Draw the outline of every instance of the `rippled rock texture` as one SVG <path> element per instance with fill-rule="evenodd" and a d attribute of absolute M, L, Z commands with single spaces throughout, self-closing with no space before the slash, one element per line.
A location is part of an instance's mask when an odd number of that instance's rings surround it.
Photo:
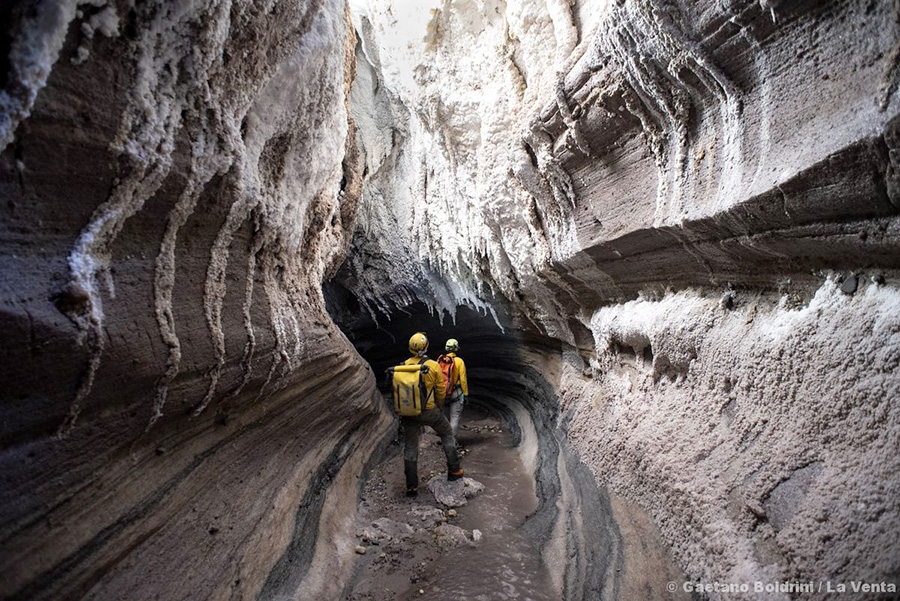
<path fill-rule="evenodd" d="M 441 311 L 472 305 L 514 334 L 518 347 L 469 355 L 494 403 L 521 417 L 525 462 L 536 474 L 542 503 L 529 526 L 568 598 L 613 588 L 649 531 L 637 504 L 650 514 L 679 567 L 695 579 L 740 582 L 781 578 L 890 580 L 900 573 L 898 366 L 900 362 L 900 182 L 897 175 L 900 146 L 900 21 L 895 3 L 870 1 L 682 0 L 422 0 L 404 5 L 358 0 L 128 2 L 23 0 L 1 6 L 0 227 L 2 360 L 0 596 L 11 599 L 335 598 L 349 577 L 357 477 L 391 425 L 369 369 L 326 313 L 320 282 L 333 276 L 347 294 L 345 328 L 362 318 L 381 325 L 404 310 Z M 409 334 L 396 322 L 356 341 L 378 371 Z M 602 528 L 585 536 L 575 527 L 581 514 L 602 516 Z M 571 446 L 592 471 L 562 452 Z"/>
<path fill-rule="evenodd" d="M 418 300 L 453 312 L 458 303 L 496 306 L 484 299 L 501 298 L 530 340 L 527 362 L 547 380 L 560 404 L 557 434 L 565 433 L 601 483 L 651 512 L 681 567 L 694 579 L 739 583 L 789 578 L 890 580 L 900 574 L 898 445 L 900 414 L 892 401 L 900 392 L 900 326 L 897 269 L 900 265 L 900 200 L 897 177 L 900 22 L 895 4 L 874 2 L 671 1 L 423 2 L 406 12 L 377 0 L 350 2 L 361 41 L 351 107 L 360 127 L 365 179 L 357 236 L 339 278 L 376 317 Z"/>
<path fill-rule="evenodd" d="M 2 221 L 2 405 L 0 598 L 9 599 L 186 599 L 335 597 L 346 579 L 354 543 L 344 524 L 355 508 L 357 477 L 390 423 L 375 393 L 372 375 L 324 310 L 320 281 L 340 264 L 354 225 L 361 180 L 346 98 L 354 75 L 354 37 L 343 2 L 73 2 L 4 2 L 2 118 L 0 122 Z"/>

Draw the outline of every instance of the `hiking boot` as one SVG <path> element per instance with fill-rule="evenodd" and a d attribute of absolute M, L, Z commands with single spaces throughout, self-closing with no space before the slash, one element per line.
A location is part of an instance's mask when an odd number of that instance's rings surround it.
<path fill-rule="evenodd" d="M 456 481 L 464 476 L 464 472 L 463 468 L 459 468 L 458 470 L 454 471 L 448 471 L 447 481 Z"/>
<path fill-rule="evenodd" d="M 406 496 L 409 497 L 417 497 L 418 495 L 418 488 L 416 487 L 410 487 L 412 488 L 407 488 L 406 492 Z"/>

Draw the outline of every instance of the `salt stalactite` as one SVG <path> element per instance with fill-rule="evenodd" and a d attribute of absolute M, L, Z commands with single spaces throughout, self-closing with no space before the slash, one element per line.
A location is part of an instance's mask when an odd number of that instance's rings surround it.
<path fill-rule="evenodd" d="M 577 149 L 583 154 L 588 157 L 591 155 L 589 146 L 581 132 L 577 120 L 569 106 L 564 87 L 564 79 L 561 77 L 556 89 L 556 94 L 557 106 L 564 122 L 568 129 L 568 132 Z"/>
<path fill-rule="evenodd" d="M 154 281 L 155 311 L 161 337 L 169 349 L 165 371 L 158 381 L 151 418 L 147 426 L 148 431 L 163 414 L 163 409 L 168 393 L 168 387 L 178 374 L 182 355 L 180 342 L 176 331 L 173 310 L 173 296 L 176 269 L 175 262 L 175 251 L 178 233 L 193 213 L 201 192 L 217 172 L 223 172 L 226 164 L 219 157 L 215 143 L 211 145 L 204 132 L 211 128 L 205 123 L 199 129 L 201 133 L 192 145 L 192 160 L 191 177 L 173 209 L 169 214 L 166 228 L 157 258 Z M 200 119 L 206 119 L 205 113 Z"/>
<path fill-rule="evenodd" d="M 713 104 L 719 115 L 721 131 L 724 139 L 725 161 L 734 168 L 718 179 L 718 195 L 721 202 L 723 195 L 733 190 L 740 184 L 743 171 L 744 154 L 743 149 L 743 123 L 741 119 L 743 108 L 743 93 L 731 79 L 700 45 L 687 37 L 664 11 L 656 9 L 653 13 L 657 27 L 668 44 L 672 58 L 668 68 L 671 74 L 687 89 L 690 85 L 680 74 L 681 68 L 690 71 L 704 86 L 712 96 Z"/>
<path fill-rule="evenodd" d="M 262 399 L 279 366 L 284 366 L 283 371 L 290 366 L 291 358 L 286 349 L 286 334 L 280 293 L 274 272 L 273 258 L 267 253 L 264 257 L 262 268 L 264 287 L 267 297 L 270 318 L 275 340 L 275 347 L 272 354 L 272 362 L 262 385 L 258 393 L 256 400 Z"/>
<path fill-rule="evenodd" d="M 86 295 L 85 300 L 73 308 L 71 302 L 66 313 L 81 331 L 90 354 L 88 367 L 65 420 L 58 431 L 60 436 L 66 435 L 75 424 L 84 400 L 90 392 L 104 350 L 103 325 L 104 318 L 100 279 L 109 278 L 110 248 L 125 224 L 161 186 L 171 167 L 176 134 L 183 125 L 182 116 L 192 90 L 209 90 L 201 85 L 190 87 L 179 79 L 182 58 L 198 41 L 182 36 L 177 27 L 178 19 L 191 19 L 189 15 L 161 10 L 152 13 L 152 23 L 137 42 L 136 81 L 129 98 L 129 103 L 113 145 L 120 155 L 120 178 L 109 199 L 97 208 L 77 241 L 69 259 L 71 278 L 67 291 L 75 296 Z M 150 425 L 158 419 L 164 404 L 167 384 L 177 373 L 180 354 L 171 311 L 171 289 L 167 277 L 157 277 L 157 317 L 162 338 L 171 351 L 154 404 Z M 178 229 L 189 216 L 200 189 L 196 182 L 189 182 L 185 193 L 176 207 L 174 220 L 166 227 L 157 268 L 169 266 L 169 260 L 174 261 L 174 244 Z M 197 176 L 202 180 L 221 167 L 213 158 L 209 164 L 197 164 Z M 205 38 L 206 45 L 215 45 L 215 34 Z M 196 141 L 207 153 L 206 141 Z M 206 9 L 216 11 L 217 5 L 205 5 Z M 166 44 L 157 44 L 160 38 L 168 40 Z"/>
<path fill-rule="evenodd" d="M 185 112 L 189 117 L 185 124 L 191 137 L 191 168 L 190 177 L 174 208 L 170 211 L 156 263 L 154 279 L 155 310 L 161 338 L 168 348 L 168 354 L 165 371 L 158 381 L 151 417 L 147 427 L 147 431 L 162 417 L 169 386 L 179 373 L 182 351 L 176 329 L 173 308 L 173 293 L 176 273 L 175 252 L 179 232 L 194 212 L 201 193 L 216 174 L 224 174 L 231 165 L 234 150 L 239 141 L 239 134 L 235 125 L 214 102 L 215 94 L 208 75 L 214 67 L 221 64 L 224 45 L 227 39 L 217 27 L 202 29 L 192 42 L 193 71 L 201 77 L 194 85 L 186 89 Z M 214 3 L 206 5 L 213 23 L 221 22 L 230 9 L 230 2 Z"/>
<path fill-rule="evenodd" d="M 768 11 L 773 24 L 777 24 L 777 17 L 775 9 L 781 2 L 781 0 L 759 0 L 760 7 L 765 11 Z"/>
<path fill-rule="evenodd" d="M 522 71 L 516 62 L 515 57 L 515 53 L 516 41 L 510 37 L 509 26 L 508 21 L 504 21 L 504 43 L 502 46 L 502 50 L 508 75 L 512 83 L 511 87 L 516 93 L 519 101 L 521 102 L 528 86 Z"/>
<path fill-rule="evenodd" d="M 63 424 L 59 428 L 58 435 L 62 437 L 69 433 L 74 426 L 81 410 L 81 404 L 90 392 L 101 361 L 104 348 L 103 326 L 104 316 L 99 278 L 109 269 L 110 248 L 128 218 L 135 214 L 160 186 L 168 172 L 170 161 L 168 155 L 172 149 L 172 122 L 176 117 L 170 115 L 168 140 L 157 140 L 157 147 L 164 151 L 155 157 L 149 169 L 136 168 L 127 179 L 114 189 L 110 199 L 96 210 L 89 225 L 83 230 L 69 258 L 71 277 L 66 294 L 75 297 L 83 297 L 83 302 L 65 313 L 81 331 L 90 354 L 89 363 Z"/>
<path fill-rule="evenodd" d="M 571 2 L 567 0 L 546 0 L 547 11 L 553 23 L 556 46 L 556 65 L 561 66 L 568 60 L 578 41 L 578 32 L 573 19 Z"/>
<path fill-rule="evenodd" d="M 743 171 L 740 167 L 743 155 L 741 117 L 744 95 L 701 46 L 686 35 L 663 8 L 651 0 L 644 0 L 617 7 L 618 17 L 609 19 L 610 35 L 595 36 L 594 62 L 598 62 L 603 56 L 613 56 L 625 73 L 627 88 L 637 96 L 641 107 L 629 102 L 629 108 L 643 123 L 660 172 L 657 199 L 656 223 L 660 224 L 682 212 L 682 207 L 671 205 L 689 179 L 688 168 L 689 148 L 693 142 L 688 127 L 692 98 L 707 99 L 719 115 L 725 155 L 728 162 L 737 167 L 718 177 L 717 200 L 740 184 Z M 686 69 L 701 83 L 704 89 L 694 89 L 680 73 Z"/>
<path fill-rule="evenodd" d="M 242 317 L 247 339 L 241 360 L 242 375 L 240 382 L 236 388 L 226 396 L 225 401 L 237 397 L 248 383 L 253 373 L 253 359 L 257 344 L 255 332 L 253 325 L 251 309 L 253 304 L 255 279 L 257 272 L 257 258 L 262 248 L 264 238 L 258 234 L 260 228 L 258 216 L 254 220 L 254 234 L 251 240 L 251 246 L 247 261 L 247 273 L 245 281 L 245 295 L 242 307 Z"/>
<path fill-rule="evenodd" d="M 516 175 L 527 191 L 534 196 L 543 229 L 547 240 L 551 258 L 555 260 L 564 260 L 580 250 L 575 232 L 574 211 L 576 207 L 576 200 L 571 178 L 561 166 L 553 153 L 550 137 L 544 132 L 533 130 L 525 148 L 536 165 L 536 169 L 532 169 L 531 162 L 519 159 Z M 527 175 L 532 170 L 537 172 L 533 175 Z"/>
<path fill-rule="evenodd" d="M 245 176 L 238 179 L 243 184 L 238 193 L 238 198 L 231 206 L 224 225 L 220 229 L 211 247 L 204 292 L 204 310 L 209 330 L 213 341 L 215 356 L 215 363 L 210 372 L 210 380 L 206 394 L 194 411 L 193 416 L 199 416 L 213 399 L 226 359 L 225 334 L 222 325 L 222 310 L 227 289 L 226 274 L 229 257 L 229 249 L 236 233 L 244 224 L 259 203 L 260 193 L 258 183 L 253 175 L 255 171 L 244 166 L 237 171 Z"/>

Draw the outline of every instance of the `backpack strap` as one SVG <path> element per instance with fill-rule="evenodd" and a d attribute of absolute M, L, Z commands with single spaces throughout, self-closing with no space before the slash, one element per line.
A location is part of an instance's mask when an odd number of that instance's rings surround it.
<path fill-rule="evenodd" d="M 420 394 L 422 401 L 421 412 L 424 413 L 430 397 L 433 391 L 429 392 L 425 382 L 425 375 L 430 371 L 428 366 L 425 363 L 425 356 L 420 363 L 421 369 L 419 381 L 420 385 Z"/>

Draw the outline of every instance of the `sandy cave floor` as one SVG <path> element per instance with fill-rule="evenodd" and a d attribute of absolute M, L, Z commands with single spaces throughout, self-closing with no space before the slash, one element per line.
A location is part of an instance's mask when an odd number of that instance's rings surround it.
<path fill-rule="evenodd" d="M 371 471 L 359 503 L 357 541 L 366 553 L 359 555 L 355 585 L 345 599 L 349 601 L 379 601 L 413 599 L 517 599 L 538 601 L 553 599 L 550 577 L 537 549 L 519 529 L 537 505 L 533 480 L 525 471 L 513 442 L 513 435 L 503 430 L 499 419 L 468 406 L 464 413 L 457 441 L 465 450 L 462 462 L 467 476 L 483 484 L 486 489 L 456 510 L 456 516 L 436 500 L 426 485 L 432 476 L 446 477 L 446 465 L 438 437 L 429 430 L 421 439 L 419 460 L 420 492 L 417 498 L 406 498 L 403 476 L 402 444 L 395 440 L 388 448 L 382 461 Z M 474 541 L 473 530 L 481 531 L 480 541 Z"/>

